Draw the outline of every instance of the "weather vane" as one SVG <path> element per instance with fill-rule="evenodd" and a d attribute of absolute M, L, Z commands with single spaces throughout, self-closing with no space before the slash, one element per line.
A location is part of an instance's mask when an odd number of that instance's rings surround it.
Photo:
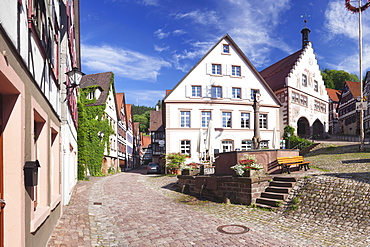
<path fill-rule="evenodd" d="M 358 1 L 359 5 L 358 7 L 353 6 L 350 2 L 352 1 L 349 0 L 345 0 L 345 5 L 347 9 L 353 13 L 356 13 L 365 11 L 369 6 L 370 8 L 370 1 L 368 0 L 367 1 L 364 5 L 361 6 L 361 0 Z"/>
<path fill-rule="evenodd" d="M 305 18 L 304 21 L 305 25 L 305 29 L 307 27 L 308 17 L 309 19 L 310 15 L 305 14 L 300 16 L 301 18 Z"/>

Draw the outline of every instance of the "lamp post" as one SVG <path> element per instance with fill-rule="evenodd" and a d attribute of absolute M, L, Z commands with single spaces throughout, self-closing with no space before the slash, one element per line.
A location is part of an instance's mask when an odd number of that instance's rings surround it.
<path fill-rule="evenodd" d="M 290 139 L 291 133 L 288 132 L 287 134 L 288 140 L 288 149 L 290 149 Z"/>
<path fill-rule="evenodd" d="M 253 106 L 254 112 L 254 132 L 253 141 L 254 149 L 260 149 L 260 132 L 259 117 L 260 99 L 260 94 L 256 91 L 253 92 L 254 100 Z"/>

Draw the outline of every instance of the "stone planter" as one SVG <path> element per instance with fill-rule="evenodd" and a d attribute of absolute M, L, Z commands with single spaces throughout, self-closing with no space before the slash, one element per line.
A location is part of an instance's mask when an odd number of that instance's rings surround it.
<path fill-rule="evenodd" d="M 181 171 L 181 175 L 187 175 L 194 176 L 200 173 L 200 169 L 196 169 L 192 170 L 183 170 Z"/>
<path fill-rule="evenodd" d="M 264 169 L 260 169 L 262 170 L 251 170 L 245 171 L 243 177 L 261 177 L 265 175 L 265 173 Z"/>

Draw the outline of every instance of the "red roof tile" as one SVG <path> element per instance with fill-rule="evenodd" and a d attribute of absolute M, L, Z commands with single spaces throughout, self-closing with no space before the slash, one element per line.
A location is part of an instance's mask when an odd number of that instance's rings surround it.
<path fill-rule="evenodd" d="M 295 53 L 281 60 L 261 71 L 260 72 L 261 75 L 273 91 L 275 91 L 284 87 L 285 87 L 285 79 L 293 68 L 297 61 L 303 50 L 300 50 Z"/>
<path fill-rule="evenodd" d="M 327 88 L 326 88 L 329 98 L 334 102 L 339 102 L 340 94 L 341 96 L 341 92 L 342 91 L 333 89 Z"/>

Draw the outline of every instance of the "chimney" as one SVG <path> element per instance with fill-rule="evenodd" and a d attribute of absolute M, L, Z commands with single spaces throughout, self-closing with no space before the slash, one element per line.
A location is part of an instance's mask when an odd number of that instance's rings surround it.
<path fill-rule="evenodd" d="M 306 45 L 310 42 L 309 40 L 309 36 L 310 30 L 306 27 L 301 30 L 302 36 L 302 49 L 304 49 Z"/>

